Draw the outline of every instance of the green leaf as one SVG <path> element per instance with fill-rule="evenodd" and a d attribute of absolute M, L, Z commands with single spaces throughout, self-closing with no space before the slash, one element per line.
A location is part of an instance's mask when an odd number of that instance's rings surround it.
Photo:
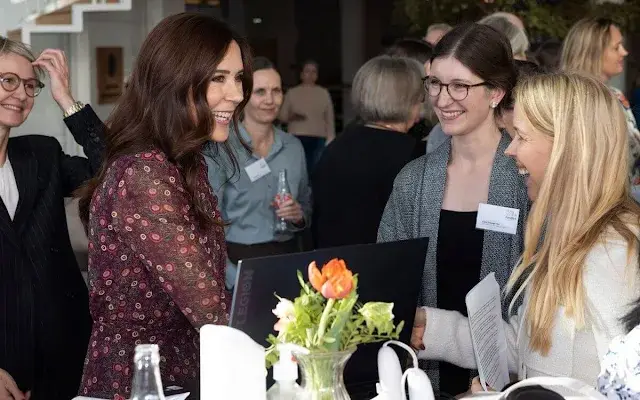
<path fill-rule="evenodd" d="M 397 326 L 395 331 L 395 335 L 398 336 L 400 335 L 404 327 L 405 322 L 403 321 L 401 321 Z"/>

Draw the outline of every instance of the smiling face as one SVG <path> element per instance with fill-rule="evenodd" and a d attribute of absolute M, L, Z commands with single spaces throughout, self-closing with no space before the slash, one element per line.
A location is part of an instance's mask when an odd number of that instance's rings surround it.
<path fill-rule="evenodd" d="M 21 81 L 16 90 L 8 91 L 0 84 L 0 127 L 11 128 L 20 126 L 25 121 L 33 107 L 35 98 L 27 96 L 24 85 Z M 17 75 L 21 79 L 37 79 L 36 75 L 30 61 L 24 57 L 11 53 L 0 55 L 0 75 L 10 73 Z"/>
<path fill-rule="evenodd" d="M 231 121 L 233 113 L 244 97 L 243 92 L 242 78 L 244 69 L 240 48 L 234 40 L 230 45 L 224 57 L 217 67 L 213 77 L 208 87 L 206 96 L 207 102 L 215 120 L 214 129 L 211 135 L 212 140 L 218 142 L 224 142 L 229 137 L 229 125 Z"/>
<path fill-rule="evenodd" d="M 514 158 L 519 168 L 519 173 L 526 176 L 526 185 L 529 198 L 533 201 L 536 199 L 544 178 L 546 169 L 551 156 L 553 141 L 550 136 L 538 131 L 532 127 L 526 116 L 520 106 L 516 103 L 513 115 L 513 123 L 515 136 L 505 152 L 505 154 Z"/>
<path fill-rule="evenodd" d="M 613 25 L 609 29 L 609 41 L 606 46 L 602 58 L 602 74 L 607 80 L 622 73 L 624 69 L 624 60 L 628 53 L 623 44 L 623 37 L 619 28 Z"/>
<path fill-rule="evenodd" d="M 427 82 L 429 97 L 444 132 L 449 135 L 465 135 L 495 116 L 491 104 L 499 104 L 505 92 L 498 89 L 489 90 L 483 85 L 484 81 L 456 59 L 452 57 L 445 58 L 437 58 L 431 63 L 430 78 Z M 434 96 L 441 84 L 448 84 L 450 87 L 441 86 L 439 95 Z"/>
<path fill-rule="evenodd" d="M 283 101 L 283 94 L 280 74 L 273 68 L 255 71 L 253 75 L 253 90 L 250 100 L 245 108 L 245 118 L 258 123 L 271 124 L 276 119 Z"/>

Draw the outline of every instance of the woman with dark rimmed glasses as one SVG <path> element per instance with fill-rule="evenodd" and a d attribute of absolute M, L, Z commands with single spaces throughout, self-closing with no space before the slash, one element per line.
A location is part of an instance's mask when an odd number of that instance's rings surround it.
<path fill-rule="evenodd" d="M 44 84 L 36 78 L 22 79 L 17 74 L 10 72 L 0 73 L 0 84 L 6 92 L 13 92 L 17 90 L 22 83 L 25 93 L 28 97 L 35 97 L 39 95 L 45 86 Z"/>
<path fill-rule="evenodd" d="M 422 293 L 418 304 L 466 313 L 465 294 L 492 271 L 500 285 L 504 286 L 522 250 L 524 222 L 528 211 L 528 200 L 524 181 L 515 164 L 504 152 L 511 140 L 508 134 L 500 129 L 499 121 L 505 106 L 511 103 L 511 92 L 516 82 L 516 73 L 510 44 L 504 36 L 486 25 L 469 24 L 456 27 L 439 41 L 432 56 L 430 74 L 424 81 L 425 89 L 447 139 L 435 151 L 408 164 L 396 178 L 394 188 L 383 215 L 378 233 L 378 241 L 390 241 L 428 236 L 430 241 L 425 263 Z M 427 369 L 436 390 L 453 395 L 467 391 L 471 372 L 446 363 L 429 362 Z M 507 211 L 518 216 L 508 230 L 499 228 L 507 222 L 482 211 L 489 208 L 505 217 Z"/>
<path fill-rule="evenodd" d="M 9 398 L 21 400 L 29 396 L 32 400 L 45 399 L 67 400 L 74 397 L 80 382 L 91 326 L 88 305 L 88 293 L 71 246 L 67 226 L 64 200 L 99 168 L 102 158 L 102 124 L 90 107 L 75 101 L 70 93 L 67 60 L 60 50 L 44 50 L 37 59 L 24 44 L 0 36 L 0 399 Z M 11 130 L 23 124 L 31 112 L 36 99 L 45 86 L 40 77 L 45 71 L 49 75 L 52 95 L 64 113 L 65 123 L 75 135 L 75 140 L 82 145 L 87 158 L 66 156 L 56 138 L 32 135 L 9 138 Z"/>

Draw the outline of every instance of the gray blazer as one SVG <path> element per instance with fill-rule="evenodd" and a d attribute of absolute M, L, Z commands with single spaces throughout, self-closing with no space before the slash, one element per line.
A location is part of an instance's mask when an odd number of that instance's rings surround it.
<path fill-rule="evenodd" d="M 433 307 L 437 307 L 436 260 L 439 220 L 444 193 L 447 168 L 450 156 L 451 140 L 448 136 L 445 141 L 434 151 L 411 162 L 396 177 L 393 190 L 381 220 L 378 232 L 378 242 L 392 241 L 422 237 L 430 237 L 423 274 L 421 294 L 418 305 Z M 523 177 L 519 175 L 515 162 L 503 153 L 512 139 L 503 131 L 494 161 L 490 179 L 488 200 L 488 204 L 520 209 L 517 234 L 513 235 L 486 230 L 484 236 L 480 280 L 493 271 L 500 286 L 504 287 L 523 249 L 524 225 L 528 214 L 529 202 Z M 437 363 L 430 363 L 427 369 L 435 391 L 439 385 Z M 503 313 L 506 318 L 508 304 L 503 304 Z"/>

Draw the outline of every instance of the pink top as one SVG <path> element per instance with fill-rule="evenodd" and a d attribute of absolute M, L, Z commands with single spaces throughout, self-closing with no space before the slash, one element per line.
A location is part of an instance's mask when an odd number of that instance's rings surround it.
<path fill-rule="evenodd" d="M 205 230 L 199 228 L 195 222 L 182 177 L 177 168 L 159 150 L 145 153 L 119 157 L 108 169 L 102 185 L 97 188 L 92 198 L 89 232 L 90 309 L 94 323 L 80 389 L 80 395 L 108 399 L 128 398 L 131 387 L 134 350 L 136 344 L 154 343 L 160 346 L 162 380 L 165 387 L 199 379 L 199 339 L 198 328 L 205 324 L 228 324 L 231 297 L 224 287 L 226 251 L 223 227 L 216 224 Z M 221 221 L 217 201 L 208 184 L 205 164 L 203 159 L 197 180 L 197 192 L 215 221 Z"/>

